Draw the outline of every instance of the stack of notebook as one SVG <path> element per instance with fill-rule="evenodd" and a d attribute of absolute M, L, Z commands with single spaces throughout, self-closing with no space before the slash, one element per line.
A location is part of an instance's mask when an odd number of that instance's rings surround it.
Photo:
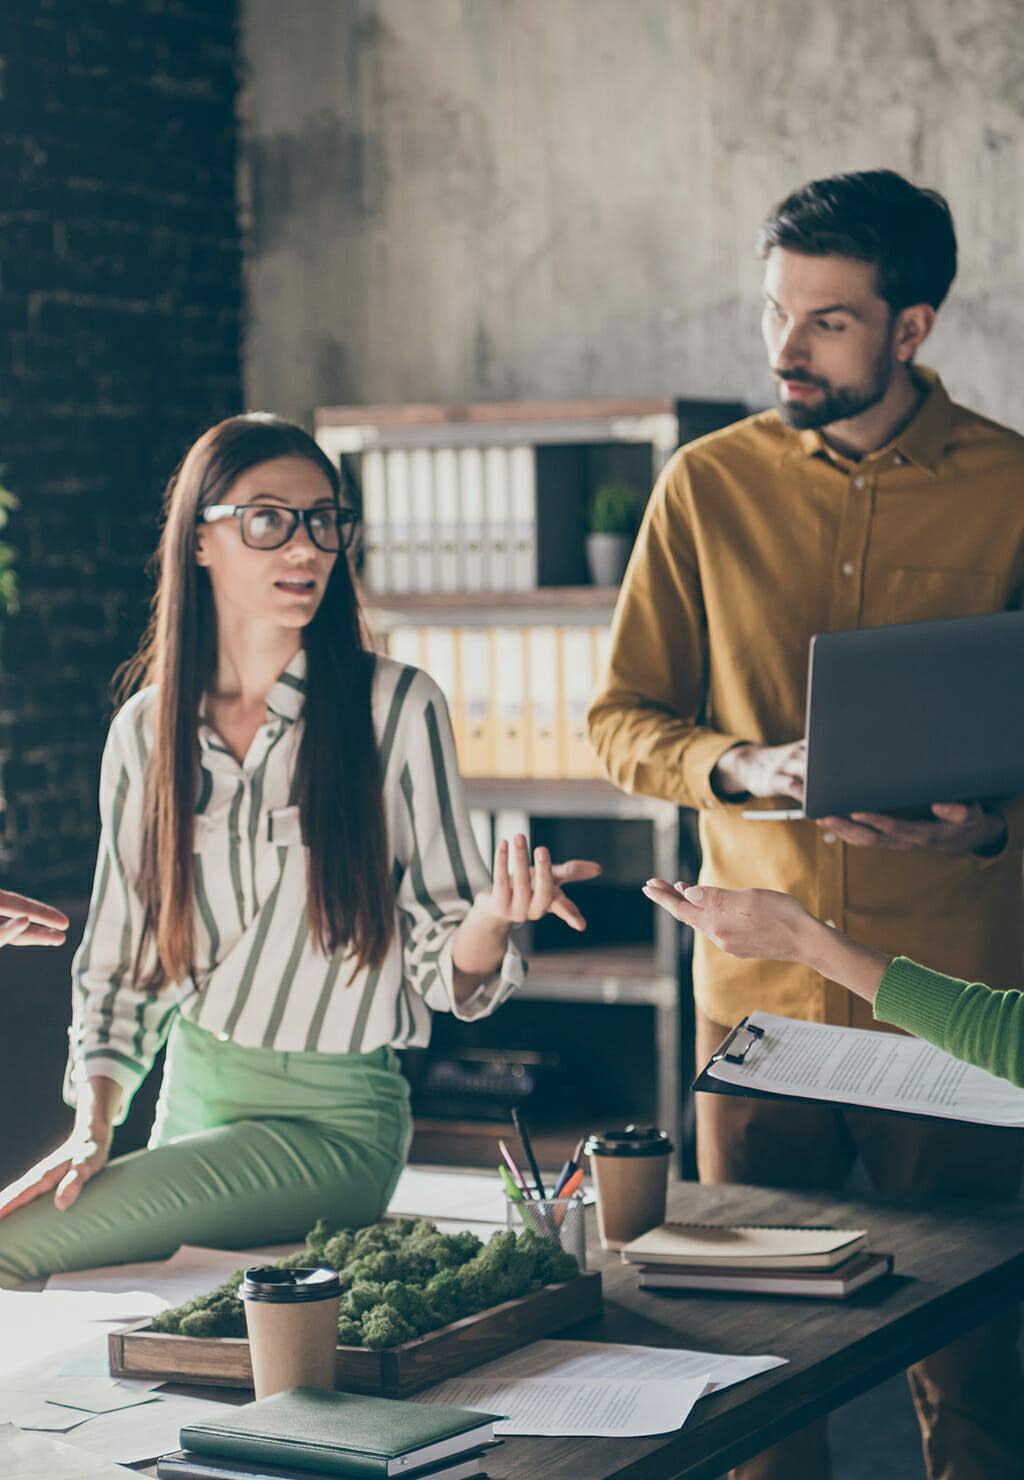
<path fill-rule="evenodd" d="M 410 1477 L 414 1480 L 458 1480 L 482 1474 L 480 1456 L 495 1443 L 492 1424 L 504 1417 L 455 1405 L 419 1404 L 391 1399 L 299 1388 L 250 1403 L 217 1418 L 188 1425 L 180 1431 L 181 1450 L 159 1459 L 156 1471 L 161 1480 L 315 1480 L 319 1477 Z"/>
<path fill-rule="evenodd" d="M 868 1251 L 865 1230 L 829 1228 L 722 1226 L 671 1223 L 655 1228 L 623 1247 L 622 1260 L 639 1266 L 639 1281 L 641 1288 L 775 1294 L 841 1299 L 891 1271 L 893 1263 L 892 1255 Z"/>

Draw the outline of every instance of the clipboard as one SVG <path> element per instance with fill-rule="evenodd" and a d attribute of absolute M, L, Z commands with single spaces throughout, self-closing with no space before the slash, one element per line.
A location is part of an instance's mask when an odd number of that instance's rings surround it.
<path fill-rule="evenodd" d="M 816 1104 L 838 1109 L 866 1109 L 930 1121 L 956 1121 L 1024 1130 L 1024 1089 L 956 1059 L 924 1041 L 905 1034 L 891 1034 L 776 1017 L 760 1012 L 746 1016 L 733 1028 L 692 1083 L 692 1090 L 794 1104 Z M 893 1070 L 887 1079 L 879 1076 L 878 1065 L 869 1065 L 862 1070 L 872 1092 L 845 1087 L 829 1094 L 828 1085 L 811 1088 L 801 1081 L 796 1092 L 768 1088 L 762 1083 L 720 1077 L 713 1072 L 717 1064 L 734 1069 L 748 1065 L 753 1049 L 784 1035 L 803 1035 L 809 1043 L 829 1033 L 839 1069 L 845 1071 L 844 1054 L 862 1052 L 865 1039 L 873 1040 L 870 1053 L 876 1057 L 888 1055 Z M 902 1077 L 909 1071 L 933 1081 L 934 1088 L 903 1095 Z M 776 1076 L 768 1071 L 752 1070 L 769 1080 Z"/>
<path fill-rule="evenodd" d="M 764 1028 L 750 1022 L 745 1016 L 729 1033 L 691 1084 L 692 1091 L 788 1103 L 834 1103 L 827 1101 L 809 1101 L 802 1097 L 781 1094 L 751 1087 L 738 1085 L 715 1077 L 709 1072 L 713 1064 L 723 1060 L 730 1063 L 743 1063 L 752 1045 L 764 1037 Z"/>

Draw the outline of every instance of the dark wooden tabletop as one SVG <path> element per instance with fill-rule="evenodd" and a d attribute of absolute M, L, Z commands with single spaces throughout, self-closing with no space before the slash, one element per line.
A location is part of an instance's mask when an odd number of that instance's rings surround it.
<path fill-rule="evenodd" d="M 828 1225 L 867 1228 L 871 1249 L 895 1254 L 895 1272 L 844 1301 L 640 1291 L 635 1270 L 599 1248 L 595 1230 L 588 1247 L 588 1266 L 603 1270 L 604 1315 L 561 1335 L 594 1340 L 687 1348 L 734 1354 L 771 1354 L 788 1358 L 787 1364 L 699 1401 L 681 1431 L 650 1438 L 620 1440 L 511 1438 L 488 1458 L 487 1471 L 492 1480 L 713 1480 L 739 1462 L 882 1381 L 1024 1297 L 1024 1216 L 1019 1206 L 962 1201 L 925 1204 L 851 1200 L 745 1187 L 678 1183 L 670 1195 L 669 1217 L 684 1221 Z"/>
<path fill-rule="evenodd" d="M 670 1189 L 668 1216 L 679 1221 L 827 1225 L 868 1229 L 870 1248 L 895 1255 L 895 1272 L 844 1301 L 639 1290 L 636 1270 L 599 1246 L 595 1223 L 588 1225 L 588 1267 L 602 1270 L 604 1304 L 602 1316 L 558 1334 L 570 1338 L 787 1358 L 787 1364 L 700 1400 L 680 1431 L 647 1438 L 509 1438 L 486 1458 L 488 1480 L 716 1480 L 734 1465 L 881 1382 L 1024 1297 L 1024 1213 L 1019 1205 L 953 1201 L 925 1203 L 860 1200 L 740 1186 L 704 1186 L 682 1181 Z M 218 1390 L 219 1400 L 247 1401 L 252 1395 Z"/>

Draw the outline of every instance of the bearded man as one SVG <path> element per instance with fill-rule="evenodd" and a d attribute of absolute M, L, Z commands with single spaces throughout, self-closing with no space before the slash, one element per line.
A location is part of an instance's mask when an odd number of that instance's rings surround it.
<path fill-rule="evenodd" d="M 813 913 L 882 951 L 906 953 L 956 977 L 1019 986 L 1022 957 L 1021 867 L 1024 808 L 1020 799 L 963 806 L 938 797 L 927 820 L 864 814 L 813 820 L 749 822 L 740 815 L 751 797 L 804 798 L 807 648 L 813 633 L 1019 608 L 1024 602 L 1024 438 L 950 401 L 937 375 L 914 364 L 956 272 L 956 239 L 946 200 L 885 169 L 813 181 L 783 200 L 762 228 L 758 246 L 765 263 L 763 329 L 779 406 L 682 448 L 669 463 L 653 493 L 616 609 L 609 664 L 590 711 L 590 736 L 612 779 L 625 790 L 669 799 L 700 812 L 702 883 L 795 893 Z M 697 1098 L 697 1153 L 701 1180 L 829 1190 L 840 1187 L 858 1156 L 879 1193 L 1013 1198 L 1019 1186 L 1024 1139 L 1009 1132 L 815 1105 L 798 1106 L 700 1094 Z M 1009 1314 L 910 1369 L 930 1480 L 1006 1480 L 1021 1473 L 1018 1422 L 1024 1400 L 1015 1345 L 1015 1314 Z M 732 959 L 698 938 L 694 962 L 698 1063 L 704 1063 L 733 1024 L 754 1009 L 815 1021 L 875 1028 L 868 1005 L 798 964 Z M 743 1478 L 819 1480 L 830 1472 L 823 1420 L 741 1467 Z"/>

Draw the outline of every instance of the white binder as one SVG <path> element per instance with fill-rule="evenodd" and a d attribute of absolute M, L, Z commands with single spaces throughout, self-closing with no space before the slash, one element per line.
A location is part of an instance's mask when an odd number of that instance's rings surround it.
<path fill-rule="evenodd" d="M 412 590 L 411 507 L 409 472 L 409 455 L 405 450 L 397 449 L 386 452 L 386 478 L 390 571 L 389 590 L 399 594 Z"/>
<path fill-rule="evenodd" d="M 429 592 L 435 589 L 435 528 L 433 470 L 431 454 L 427 448 L 416 448 L 409 455 L 409 471 L 411 518 L 412 572 L 412 589 L 418 592 Z"/>
<path fill-rule="evenodd" d="M 434 589 L 445 592 L 463 589 L 461 579 L 461 552 L 459 548 L 459 489 L 457 455 L 453 448 L 439 448 L 433 454 L 435 527 Z"/>
<path fill-rule="evenodd" d="M 508 448 L 490 447 L 484 451 L 484 479 L 486 534 L 486 567 L 488 588 L 495 591 L 512 590 L 512 545 L 510 473 Z"/>
<path fill-rule="evenodd" d="M 537 525 L 536 456 L 533 448 L 527 446 L 513 447 L 509 453 L 509 476 L 511 500 L 512 547 L 511 556 L 511 588 L 518 590 L 528 590 L 537 586 Z"/>
<path fill-rule="evenodd" d="M 459 525 L 459 539 L 462 555 L 462 588 L 468 591 L 479 591 L 485 589 L 484 538 L 484 495 L 483 462 L 481 450 L 475 447 L 463 447 L 458 454 L 460 520 Z"/>
<path fill-rule="evenodd" d="M 400 626 L 392 629 L 387 636 L 387 648 L 388 656 L 398 662 L 419 668 L 424 666 L 421 629 L 410 626 Z"/>
<path fill-rule="evenodd" d="M 378 449 L 364 451 L 362 458 L 363 560 L 362 579 L 366 589 L 372 592 L 381 592 L 389 590 L 388 532 L 384 456 Z"/>
<path fill-rule="evenodd" d="M 424 630 L 424 646 L 423 666 L 443 692 L 452 720 L 453 728 L 457 734 L 456 711 L 459 706 L 456 646 L 456 631 L 450 627 L 427 626 Z"/>

